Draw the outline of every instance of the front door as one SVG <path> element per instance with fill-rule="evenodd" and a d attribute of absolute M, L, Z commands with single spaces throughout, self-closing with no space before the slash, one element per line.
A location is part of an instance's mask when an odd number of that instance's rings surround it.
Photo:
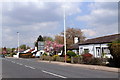
<path fill-rule="evenodd" d="M 96 57 L 100 57 L 101 56 L 100 52 L 101 54 L 100 47 L 96 47 Z"/>

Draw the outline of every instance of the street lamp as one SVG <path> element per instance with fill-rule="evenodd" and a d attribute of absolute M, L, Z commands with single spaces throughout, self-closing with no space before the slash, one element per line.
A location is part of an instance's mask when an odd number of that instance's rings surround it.
<path fill-rule="evenodd" d="M 66 16 L 65 11 L 66 6 L 64 6 L 63 9 L 64 10 L 63 13 L 64 17 L 63 15 L 64 21 L 64 46 L 65 58 L 65 64 L 66 62 L 66 18 L 65 14 Z"/>
<path fill-rule="evenodd" d="M 19 58 L 19 32 L 17 32 L 18 40 L 18 51 L 17 55 Z"/>

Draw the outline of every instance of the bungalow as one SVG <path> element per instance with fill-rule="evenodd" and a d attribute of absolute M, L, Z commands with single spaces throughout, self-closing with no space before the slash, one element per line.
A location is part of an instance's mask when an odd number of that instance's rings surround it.
<path fill-rule="evenodd" d="M 91 39 L 88 39 L 82 43 L 78 43 L 73 45 L 72 47 L 71 45 L 71 48 L 74 52 L 76 49 L 76 53 L 78 51 L 79 56 L 80 55 L 84 53 L 85 51 L 90 53 L 95 57 L 101 57 L 104 52 L 105 56 L 109 57 L 108 58 L 112 57 L 110 54 L 110 50 L 108 48 L 108 43 L 113 43 L 111 42 L 117 40 L 115 39 L 120 39 L 120 34 L 113 34 L 115 35 L 111 35 L 100 37 L 95 38 Z"/>

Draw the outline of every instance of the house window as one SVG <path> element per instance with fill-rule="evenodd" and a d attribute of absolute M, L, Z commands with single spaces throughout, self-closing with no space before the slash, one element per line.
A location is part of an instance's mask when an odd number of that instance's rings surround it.
<path fill-rule="evenodd" d="M 109 51 L 108 47 L 103 47 L 102 49 L 102 53 L 110 54 L 110 49 Z"/>
<path fill-rule="evenodd" d="M 100 51 L 101 53 L 100 48 L 101 47 L 96 47 L 96 52 L 97 56 L 100 56 Z"/>
<path fill-rule="evenodd" d="M 84 53 L 89 53 L 89 49 L 84 49 Z"/>

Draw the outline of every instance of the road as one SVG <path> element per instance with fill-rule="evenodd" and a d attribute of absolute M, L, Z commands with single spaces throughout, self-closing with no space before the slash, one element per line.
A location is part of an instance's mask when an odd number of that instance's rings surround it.
<path fill-rule="evenodd" d="M 112 72 L 103 71 L 97 70 L 93 70 L 84 68 L 76 67 L 69 66 L 59 65 L 48 63 L 41 62 L 37 62 L 36 59 L 19 59 L 9 58 L 5 58 L 3 59 L 2 60 L 2 78 L 118 78 L 118 73 Z"/>

